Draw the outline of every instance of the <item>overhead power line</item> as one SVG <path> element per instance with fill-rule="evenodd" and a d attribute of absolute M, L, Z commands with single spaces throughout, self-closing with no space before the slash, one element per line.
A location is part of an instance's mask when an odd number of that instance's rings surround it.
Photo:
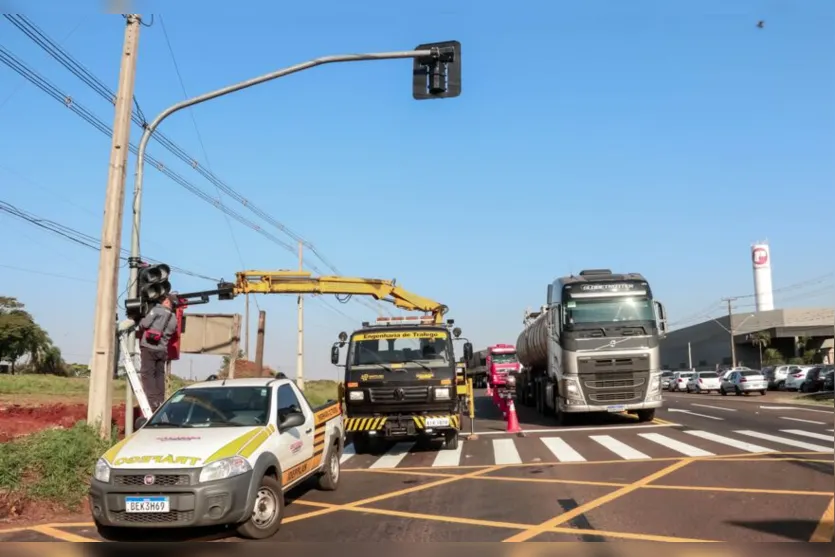
<path fill-rule="evenodd" d="M 0 200 L 0 211 L 22 220 L 74 243 L 96 251 L 100 251 L 101 240 L 93 236 L 69 227 L 18 208 L 7 202 Z M 218 278 L 211 277 L 169 264 L 172 271 L 198 278 L 215 282 L 219 282 Z M 130 252 L 122 247 L 120 259 L 124 261 L 128 260 Z M 148 257 L 143 258 L 149 262 L 157 264 L 162 262 Z"/>
<path fill-rule="evenodd" d="M 343 274 L 313 244 L 255 205 L 225 183 L 212 172 L 199 164 L 196 159 L 162 133 L 155 129 L 152 138 L 207 179 L 218 189 L 282 232 L 302 245 L 336 275 Z M 22 15 L 3 14 L 11 23 L 99 95 L 113 105 L 116 97 L 115 92 L 73 57 L 60 45 L 48 36 L 26 17 Z M 142 128 L 146 128 L 148 123 L 135 97 L 134 104 L 137 109 L 131 113 L 132 121 Z M 376 312 L 384 311 L 391 313 L 379 301 L 374 304 L 362 299 L 355 300 Z M 240 222 L 243 217 L 235 216 L 220 206 L 223 203 L 219 200 L 211 203 Z M 179 182 L 179 180 L 169 175 L 174 180 L 199 197 L 204 198 L 206 194 L 197 192 Z M 295 254 L 295 246 L 279 241 L 280 245 Z M 307 266 L 320 275 L 324 274 L 314 264 L 308 263 Z M 342 303 L 347 303 L 352 296 L 336 297 Z M 146 155 L 146 160 L 152 161 L 151 157 Z M 69 96 L 64 95 L 65 99 L 73 100 Z M 254 225 L 259 233 L 265 234 Z M 136 154 L 134 146 L 130 150 Z M 24 64 L 18 59 L 18 64 Z"/>

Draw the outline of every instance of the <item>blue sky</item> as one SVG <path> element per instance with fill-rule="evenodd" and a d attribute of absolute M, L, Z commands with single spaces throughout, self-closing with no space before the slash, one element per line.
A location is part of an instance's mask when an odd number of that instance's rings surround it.
<path fill-rule="evenodd" d="M 808 280 L 796 290 L 776 293 L 777 306 L 835 305 L 835 280 L 816 278 L 835 271 L 831 255 L 835 136 L 835 3 L 827 0 L 704 2 L 530 2 L 524 11 L 497 3 L 447 2 L 434 20 L 411 4 L 368 1 L 358 8 L 329 0 L 233 14 L 210 2 L 168 10 L 141 31 L 136 97 L 148 119 L 184 97 L 163 32 L 164 23 L 188 94 L 192 96 L 318 56 L 340 53 L 406 50 L 424 42 L 455 39 L 463 44 L 463 95 L 450 101 L 412 101 L 409 61 L 390 61 L 324 66 L 196 107 L 192 116 L 183 111 L 164 122 L 161 131 L 248 200 L 311 242 L 346 275 L 397 279 L 403 287 L 450 305 L 452 316 L 476 345 L 516 341 L 524 309 L 542 304 L 547 283 L 563 274 L 596 267 L 646 274 L 673 321 L 703 313 L 721 314 L 720 297 L 752 293 L 751 242 L 770 240 L 775 289 Z M 99 237 L 110 139 L 5 66 L 0 67 L 0 201 Z M 71 361 L 89 362 L 98 254 L 0 212 L 6 241 L 0 249 L 0 292 L 24 301 Z M 142 249 L 147 256 L 212 277 L 232 278 L 236 270 L 295 268 L 296 255 L 230 219 L 155 170 L 147 170 Z M 95 75 L 115 89 L 124 24 L 121 15 L 42 12 L 26 15 Z M 376 315 L 355 301 L 343 306 L 331 299 L 306 302 L 306 377 L 336 377 L 327 349 L 338 333 Z M 0 18 L 0 44 L 111 126 L 114 109 L 7 21 Z M 263 296 L 257 302 L 267 313 L 266 362 L 292 374 L 295 366 L 295 297 Z M 211 183 L 152 141 L 149 152 L 214 198 L 219 194 Z M 200 355 L 174 364 L 177 374 L 203 376 L 217 368 L 219 359 Z M 194 311 L 243 312 L 243 297 L 198 308 Z M 183 292 L 212 286 L 206 280 L 175 274 L 175 287 Z M 287 238 L 225 195 L 224 204 L 280 237 Z M 123 246 L 128 247 L 130 211 L 126 208 Z M 131 156 L 127 191 L 130 198 L 134 160 Z M 253 347 L 257 307 L 252 303 Z M 144 3 L 147 14 L 158 4 Z"/>

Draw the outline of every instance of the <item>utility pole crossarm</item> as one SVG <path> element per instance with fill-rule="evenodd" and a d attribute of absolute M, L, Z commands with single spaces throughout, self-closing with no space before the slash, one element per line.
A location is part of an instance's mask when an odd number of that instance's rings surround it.
<path fill-rule="evenodd" d="M 264 294 L 322 294 L 345 295 L 367 295 L 379 300 L 389 302 L 401 309 L 431 313 L 434 317 L 436 322 L 440 322 L 448 310 L 447 306 L 399 287 L 391 280 L 335 276 L 325 276 L 313 277 L 310 272 L 288 271 L 267 271 L 253 270 L 236 273 L 236 282 L 233 289 L 235 294 L 259 293 Z"/>

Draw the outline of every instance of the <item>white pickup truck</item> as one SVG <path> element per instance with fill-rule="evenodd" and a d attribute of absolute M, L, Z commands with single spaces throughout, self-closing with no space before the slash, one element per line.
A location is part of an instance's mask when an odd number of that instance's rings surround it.
<path fill-rule="evenodd" d="M 341 406 L 334 400 L 313 409 L 295 384 L 288 379 L 256 378 L 219 380 L 193 384 L 177 391 L 146 421 L 140 417 L 135 432 L 108 450 L 97 462 L 89 491 L 90 508 L 99 533 L 106 539 L 116 539 L 125 528 L 179 528 L 216 525 L 234 525 L 241 536 L 252 539 L 266 539 L 279 531 L 284 511 L 284 493 L 310 477 L 317 476 L 319 489 L 336 490 L 340 477 L 340 460 L 345 440 Z"/>

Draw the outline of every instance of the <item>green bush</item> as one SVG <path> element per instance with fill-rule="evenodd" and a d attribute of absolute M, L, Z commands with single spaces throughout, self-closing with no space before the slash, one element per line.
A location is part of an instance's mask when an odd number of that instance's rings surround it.
<path fill-rule="evenodd" d="M 96 430 L 81 421 L 72 428 L 46 430 L 5 443 L 0 443 L 0 491 L 19 494 L 26 499 L 33 499 L 56 504 L 68 510 L 76 510 L 86 494 L 95 462 L 115 441 L 108 442 L 101 439 Z"/>

